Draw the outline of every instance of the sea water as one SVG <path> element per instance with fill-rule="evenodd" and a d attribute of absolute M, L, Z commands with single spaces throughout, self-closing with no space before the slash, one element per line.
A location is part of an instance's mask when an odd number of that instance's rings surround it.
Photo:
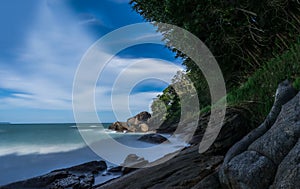
<path fill-rule="evenodd" d="M 17 155 L 40 154 L 46 154 L 53 153 L 66 152 L 78 149 L 84 147 L 85 143 L 81 136 L 79 131 L 89 133 L 93 138 L 97 139 L 101 139 L 105 135 L 101 135 L 101 131 L 105 132 L 109 124 L 80 124 L 78 130 L 76 124 L 69 123 L 67 124 L 4 124 L 0 125 L 0 156 L 3 156 L 13 154 Z M 100 129 L 103 125 L 104 129 L 100 130 Z M 97 130 L 99 132 L 94 132 Z"/>
<path fill-rule="evenodd" d="M 97 141 L 107 138 L 107 133 L 113 138 L 122 138 L 124 135 L 110 131 L 106 128 L 111 124 L 82 124 L 78 125 L 71 123 L 67 123 L 65 124 L 0 124 L 0 186 L 9 183 L 45 174 L 53 170 L 72 166 L 90 161 L 99 160 L 103 159 L 88 148 L 80 133 L 81 132 Z"/>
<path fill-rule="evenodd" d="M 90 141 L 108 143 L 108 136 L 114 139 L 118 142 L 129 147 L 140 148 L 147 148 L 155 145 L 143 142 L 137 140 L 143 133 L 118 133 L 107 129 L 110 123 L 100 124 L 95 124 L 91 123 L 81 124 L 65 123 L 67 124 L 0 124 L 0 186 L 10 183 L 45 174 L 56 169 L 66 168 L 90 161 L 101 160 L 105 160 L 109 167 L 117 166 L 109 162 L 111 158 L 119 158 L 121 162 L 126 158 L 127 154 L 122 154 L 109 146 L 105 146 L 108 153 L 113 155 L 106 159 L 95 153 L 87 145 L 81 134 L 89 138 Z M 142 157 L 150 162 L 163 156 L 160 150 L 165 150 L 166 154 L 176 150 L 187 144 L 181 142 L 175 137 L 169 137 L 170 143 L 166 145 L 166 149 L 153 150 Z M 103 182 L 111 178 L 100 178 Z"/>

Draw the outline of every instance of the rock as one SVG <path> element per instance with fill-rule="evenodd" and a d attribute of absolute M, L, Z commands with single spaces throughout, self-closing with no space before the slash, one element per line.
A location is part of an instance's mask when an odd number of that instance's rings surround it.
<path fill-rule="evenodd" d="M 144 111 L 140 113 L 135 116 L 137 120 L 143 122 L 147 122 L 149 118 L 150 119 L 151 118 L 151 114 L 148 112 Z"/>
<path fill-rule="evenodd" d="M 120 122 L 118 121 L 109 126 L 109 129 L 114 130 L 118 132 L 147 132 L 150 130 L 148 125 L 147 122 L 151 117 L 151 114 L 145 111 L 144 111 L 131 118 L 128 119 L 127 122 Z"/>
<path fill-rule="evenodd" d="M 143 132 L 148 132 L 149 130 L 149 126 L 145 123 L 143 123 L 139 125 L 139 127 L 142 133 Z"/>
<path fill-rule="evenodd" d="M 116 121 L 118 122 L 115 122 L 111 125 L 108 127 L 108 129 L 117 131 L 118 132 L 122 132 L 127 131 L 129 130 L 129 126 L 128 128 L 127 123 L 123 122 Z"/>
<path fill-rule="evenodd" d="M 32 189 L 57 188 L 66 188 L 83 189 L 87 189 L 91 188 L 94 183 L 94 176 L 101 172 L 105 171 L 107 167 L 105 161 L 94 161 L 72 167 L 69 168 L 56 170 L 42 176 L 37 177 L 9 184 L 0 188 L 7 189 L 25 188 Z"/>
<path fill-rule="evenodd" d="M 247 117 L 246 119 L 247 111 L 243 109 L 231 108 L 226 109 L 226 113 L 221 130 L 217 138 L 208 151 L 211 153 L 224 155 L 232 145 L 233 145 L 238 141 L 242 139 L 250 130 L 250 126 Z M 193 145 L 198 145 L 201 141 L 206 128 L 210 117 L 209 113 L 206 114 L 202 115 L 199 120 L 199 124 L 197 129 L 189 143 Z M 240 128 L 243 127 L 243 129 Z"/>
<path fill-rule="evenodd" d="M 164 162 L 164 163 L 153 166 L 150 166 L 146 168 L 139 169 L 107 183 L 98 187 L 95 187 L 95 189 L 111 189 L 120 188 L 124 189 L 141 188 L 163 189 L 164 188 L 176 188 L 180 189 L 187 188 L 191 188 L 196 185 L 204 179 L 215 173 L 218 166 L 222 163 L 223 157 L 221 156 L 208 156 L 198 153 L 198 146 L 192 146 L 191 148 L 187 148 L 182 151 L 176 156 L 168 161 Z M 210 177 L 210 181 L 214 180 Z"/>
<path fill-rule="evenodd" d="M 175 123 L 169 124 L 165 122 L 159 126 L 156 130 L 158 133 L 172 133 L 177 129 L 178 125 L 178 123 Z"/>
<path fill-rule="evenodd" d="M 108 170 L 107 172 L 115 173 L 118 172 L 122 172 L 122 168 L 124 167 L 120 166 L 116 166 L 118 167 L 113 167 L 109 169 Z"/>
<path fill-rule="evenodd" d="M 151 118 L 151 114 L 145 111 L 144 111 L 140 113 L 131 118 L 130 117 L 127 121 L 127 125 L 129 126 L 133 126 L 136 127 L 141 124 L 144 123 L 145 123 Z"/>
<path fill-rule="evenodd" d="M 278 167 L 277 173 L 273 184 L 270 188 L 271 189 L 291 189 L 300 188 L 300 141 L 299 139 L 297 143 L 295 146 L 283 160 Z"/>
<path fill-rule="evenodd" d="M 124 161 L 120 166 L 114 167 L 108 170 L 107 172 L 112 173 L 122 173 L 120 174 L 124 175 L 136 170 L 145 166 L 149 163 L 148 161 L 141 157 L 138 157 L 138 156 L 134 154 L 129 154 Z"/>
<path fill-rule="evenodd" d="M 228 179 L 230 183 L 230 188 L 239 188 L 243 189 L 254 188 L 268 188 L 276 171 L 276 167 L 271 160 L 264 156 L 262 156 L 258 153 L 254 151 L 246 151 L 233 158 L 228 164 L 226 171 L 228 174 Z"/>
<path fill-rule="evenodd" d="M 132 126 L 137 126 L 139 124 L 138 120 L 134 117 L 130 118 L 127 120 L 127 125 Z"/>
<path fill-rule="evenodd" d="M 297 154 L 297 145 L 300 135 L 300 93 L 293 98 L 293 94 L 295 94 L 295 90 L 285 81 L 279 87 L 276 93 L 275 101 L 271 111 L 264 122 L 258 128 L 251 132 L 229 150 L 225 157 L 224 162 L 219 172 L 220 181 L 225 188 L 269 188 L 271 185 L 275 188 L 297 188 L 298 181 L 294 182 L 292 180 L 288 183 L 278 179 L 289 178 L 291 177 L 289 162 L 297 161 L 287 154 Z M 272 185 L 275 175 L 276 174 L 275 183 Z M 285 185 L 290 187 L 282 187 Z"/>
<path fill-rule="evenodd" d="M 135 154 L 129 154 L 124 161 L 120 166 L 122 167 L 122 174 L 124 175 L 129 173 L 139 168 L 143 168 L 144 167 L 148 164 L 150 163 L 142 157 L 140 157 Z"/>
<path fill-rule="evenodd" d="M 156 133 L 150 133 L 152 134 L 147 134 L 140 137 L 138 140 L 151 143 L 158 144 L 165 142 L 169 142 L 169 140 L 165 137 Z"/>
<path fill-rule="evenodd" d="M 129 154 L 121 165 L 122 167 L 135 168 L 141 168 L 148 164 L 149 162 L 142 157 L 140 157 L 135 154 Z"/>
<path fill-rule="evenodd" d="M 52 172 L 69 171 L 67 172 L 78 173 L 82 173 L 97 174 L 107 169 L 107 165 L 105 161 L 91 161 L 86 163 L 74 166 L 69 168 L 56 170 L 52 171 Z"/>
<path fill-rule="evenodd" d="M 221 187 L 219 180 L 218 173 L 217 171 L 213 173 L 206 177 L 197 184 L 190 189 L 220 189 Z"/>

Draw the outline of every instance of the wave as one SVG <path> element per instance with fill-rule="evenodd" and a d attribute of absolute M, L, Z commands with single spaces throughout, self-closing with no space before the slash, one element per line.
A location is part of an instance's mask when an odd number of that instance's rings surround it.
<path fill-rule="evenodd" d="M 80 129 L 91 128 L 89 129 L 97 128 L 101 128 L 99 129 L 103 128 L 103 126 L 95 125 L 84 125 L 76 126 L 78 125 L 73 125 L 68 127 L 72 128 L 76 128 Z"/>
<path fill-rule="evenodd" d="M 6 146 L 7 147 L 1 146 L 0 149 L 0 157 L 3 156 L 10 155 L 14 154 L 19 156 L 33 154 L 45 154 L 56 153 L 67 152 L 75 150 L 82 148 L 86 146 L 86 145 L 82 143 L 80 144 L 74 144 L 52 145 L 32 145 L 28 144 L 24 145 Z"/>
<path fill-rule="evenodd" d="M 103 126 L 92 125 L 88 127 L 95 128 L 103 128 Z"/>

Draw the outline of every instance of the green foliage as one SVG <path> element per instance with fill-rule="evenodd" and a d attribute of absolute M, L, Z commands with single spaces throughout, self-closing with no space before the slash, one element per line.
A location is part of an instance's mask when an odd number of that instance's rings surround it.
<path fill-rule="evenodd" d="M 252 112 L 249 116 L 250 120 L 254 122 L 261 122 L 269 112 L 272 106 L 274 99 L 275 92 L 279 83 L 288 78 L 290 81 L 294 81 L 294 87 L 299 90 L 300 88 L 300 43 L 298 43 L 287 51 L 281 55 L 274 58 L 268 62 L 254 73 L 246 82 L 239 87 L 231 91 L 227 96 L 227 101 L 230 106 L 236 106 L 246 108 Z"/>
<path fill-rule="evenodd" d="M 179 122 L 180 118 L 181 109 L 180 105 L 180 101 L 179 97 L 174 88 L 172 85 L 169 85 L 163 92 L 163 94 L 158 96 L 159 100 L 163 102 L 165 106 L 167 111 L 166 120 L 167 123 Z"/>
<path fill-rule="evenodd" d="M 289 48 L 289 44 L 294 42 L 300 31 L 299 27 L 300 23 L 300 6 L 299 1 L 291 0 L 250 0 L 246 1 L 242 0 L 225 1 L 209 0 L 211 1 L 197 0 L 131 0 L 131 4 L 135 10 L 139 13 L 147 20 L 153 22 L 160 22 L 172 24 L 183 28 L 194 34 L 206 44 L 215 56 L 224 74 L 228 88 L 239 85 L 245 78 L 245 73 L 252 73 L 266 61 L 274 57 L 274 54 L 280 54 Z M 202 80 L 201 76 L 201 72 L 194 63 L 178 50 L 172 49 L 177 55 L 186 59 L 184 63 L 194 82 Z M 164 34 L 167 43 L 173 33 L 166 28 L 158 26 L 158 31 Z M 185 46 L 188 46 L 190 42 L 183 35 L 175 36 L 175 39 Z M 200 84 L 199 92 L 207 91 Z"/>
<path fill-rule="evenodd" d="M 215 0 L 206 1 L 202 0 L 131 0 L 132 7 L 148 21 L 152 22 L 164 36 L 165 42 L 172 46 L 172 40 L 176 40 L 185 47 L 189 47 L 191 42 L 183 35 L 176 36 L 172 31 L 158 24 L 160 22 L 171 24 L 181 27 L 189 31 L 195 35 L 205 43 L 214 55 L 220 66 L 225 78 L 227 90 L 229 91 L 228 99 L 230 106 L 242 106 L 246 108 L 253 109 L 253 119 L 259 121 L 268 113 L 273 101 L 272 95 L 274 94 L 278 83 L 287 78 L 291 79 L 295 79 L 300 76 L 299 59 L 299 40 L 295 48 L 289 49 L 291 45 L 297 42 L 300 32 L 300 5 L 299 1 L 293 0 L 250 0 L 246 1 L 242 0 L 219 1 Z M 206 81 L 197 65 L 184 54 L 177 49 L 171 48 L 178 56 L 184 59 L 183 63 L 187 69 L 187 75 L 193 82 L 197 90 L 200 104 L 207 107 L 202 112 L 209 110 L 210 96 Z M 180 103 L 172 86 L 169 86 L 158 99 L 163 101 L 167 108 L 166 120 L 177 121 L 180 114 Z M 299 85 L 299 80 L 295 80 L 295 85 Z"/>
<path fill-rule="evenodd" d="M 154 100 L 151 107 L 153 116 L 156 117 L 161 117 L 166 124 L 171 124 L 179 121 L 181 117 L 181 102 L 184 102 L 186 107 L 192 107 L 196 106 L 196 105 L 192 99 L 197 99 L 197 92 L 195 88 L 192 83 L 184 72 L 178 71 L 176 75 L 173 77 L 171 85 L 166 88 L 161 95 L 158 95 L 157 99 Z M 185 113 L 190 113 L 189 117 L 193 117 L 196 112 L 186 110 Z M 193 110 L 193 107 L 188 109 Z"/>
<path fill-rule="evenodd" d="M 300 90 L 300 77 L 299 77 L 297 78 L 296 78 L 293 84 L 293 87 L 298 90 Z"/>

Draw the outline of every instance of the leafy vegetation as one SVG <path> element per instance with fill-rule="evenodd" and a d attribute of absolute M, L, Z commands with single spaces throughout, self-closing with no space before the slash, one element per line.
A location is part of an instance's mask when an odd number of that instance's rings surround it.
<path fill-rule="evenodd" d="M 195 35 L 205 43 L 213 53 L 222 69 L 226 79 L 228 87 L 234 86 L 244 80 L 244 74 L 255 71 L 262 63 L 289 48 L 289 44 L 295 40 L 298 36 L 300 31 L 300 5 L 298 1 L 292 0 L 250 0 L 246 1 L 242 0 L 222 1 L 212 0 L 208 1 L 194 0 L 132 0 L 131 4 L 135 10 L 143 16 L 147 20 L 153 22 L 161 22 L 175 25 L 183 28 L 189 31 Z M 201 72 L 194 63 L 178 50 L 172 49 L 179 56 L 185 58 L 184 64 L 196 81 L 201 80 Z M 169 38 L 173 33 L 166 28 L 158 26 L 158 31 L 164 34 L 167 44 Z M 186 39 L 182 36 L 179 36 L 175 39 L 184 44 Z"/>
<path fill-rule="evenodd" d="M 269 112 L 272 106 L 274 99 L 275 92 L 279 83 L 286 79 L 293 81 L 293 85 L 296 89 L 300 90 L 300 44 L 299 42 L 293 46 L 293 47 L 282 54 L 274 58 L 269 61 L 259 69 L 243 84 L 230 92 L 227 96 L 227 101 L 229 106 L 246 108 L 252 113 L 249 115 L 249 119 L 255 122 L 261 122 Z"/>
<path fill-rule="evenodd" d="M 240 0 L 220 1 L 212 0 L 208 1 L 194 0 L 131 0 L 132 7 L 148 21 L 152 22 L 158 27 L 158 31 L 163 34 L 166 43 L 170 43 L 170 38 L 174 39 L 173 32 L 164 27 L 161 27 L 158 22 L 172 24 L 183 28 L 191 32 L 204 42 L 215 56 L 223 72 L 229 94 L 227 97 L 230 106 L 239 106 L 251 109 L 256 116 L 252 120 L 261 120 L 268 113 L 273 101 L 273 95 L 279 82 L 287 78 L 295 80 L 294 86 L 300 88 L 299 50 L 300 18 L 300 5 L 299 1 L 291 0 L 260 0 L 262 1 L 250 0 L 244 1 Z M 193 82 L 197 90 L 200 104 L 205 107 L 201 112 L 209 110 L 210 96 L 207 84 L 199 68 L 184 54 L 177 49 L 171 48 L 178 56 L 184 59 L 183 65 L 185 65 L 187 70 L 186 74 Z M 167 113 L 164 118 L 169 122 L 174 122 L 178 121 L 180 113 L 180 103 L 175 91 L 169 86 L 158 99 L 162 101 L 167 108 Z M 183 36 L 175 36 L 175 39 L 184 45 L 188 45 L 189 41 Z"/>

